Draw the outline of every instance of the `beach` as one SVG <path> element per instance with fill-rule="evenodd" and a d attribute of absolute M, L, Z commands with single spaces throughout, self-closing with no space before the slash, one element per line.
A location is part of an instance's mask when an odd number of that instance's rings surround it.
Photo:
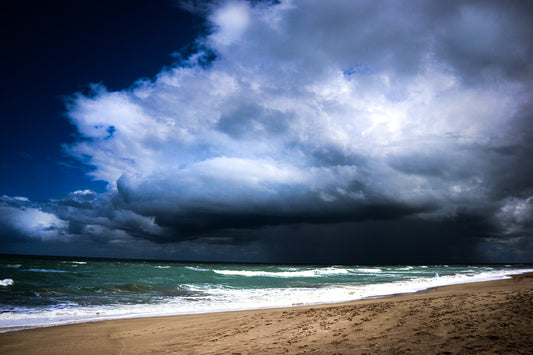
<path fill-rule="evenodd" d="M 533 347 L 533 273 L 526 273 L 504 280 L 470 283 L 442 287 L 420 293 L 339 304 L 159 317 L 124 319 L 34 329 L 0 334 L 0 354 L 147 354 L 151 353 L 172 354 L 298 354 L 302 353 L 329 354 L 420 353 L 439 354 L 498 353 L 529 353 Z"/>

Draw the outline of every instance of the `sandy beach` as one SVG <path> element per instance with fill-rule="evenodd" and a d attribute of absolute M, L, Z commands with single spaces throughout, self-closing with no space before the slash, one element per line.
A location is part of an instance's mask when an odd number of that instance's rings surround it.
<path fill-rule="evenodd" d="M 422 293 L 331 305 L 161 317 L 116 320 L 27 330 L 0 334 L 0 354 L 147 354 L 151 353 L 176 354 L 300 354 L 308 353 L 327 354 L 423 353 L 428 354 L 511 353 L 530 354 L 533 347 L 533 273 L 528 273 L 504 280 L 447 286 Z"/>

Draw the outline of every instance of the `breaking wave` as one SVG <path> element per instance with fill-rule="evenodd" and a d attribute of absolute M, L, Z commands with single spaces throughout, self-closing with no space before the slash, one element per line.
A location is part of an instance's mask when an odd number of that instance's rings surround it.
<path fill-rule="evenodd" d="M 257 277 L 273 277 L 282 278 L 305 277 L 319 277 L 323 276 L 332 275 L 348 274 L 351 272 L 347 269 L 329 268 L 323 269 L 302 270 L 296 271 L 264 271 L 242 270 L 213 270 L 213 272 L 222 275 L 234 276 Z"/>
<path fill-rule="evenodd" d="M 0 286 L 10 286 L 14 284 L 14 280 L 9 278 L 1 280 L 0 281 Z"/>

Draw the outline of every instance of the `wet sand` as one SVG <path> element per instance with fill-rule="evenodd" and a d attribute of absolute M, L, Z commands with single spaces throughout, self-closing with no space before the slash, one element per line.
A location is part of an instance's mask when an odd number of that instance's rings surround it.
<path fill-rule="evenodd" d="M 505 354 L 510 353 L 525 354 L 533 352 L 533 273 L 515 276 L 511 279 L 449 286 L 423 293 L 332 305 L 161 317 L 128 319 L 35 329 L 0 334 L 0 354 L 204 354 L 374 354 L 378 353 L 395 354 L 411 353 L 420 354 Z"/>

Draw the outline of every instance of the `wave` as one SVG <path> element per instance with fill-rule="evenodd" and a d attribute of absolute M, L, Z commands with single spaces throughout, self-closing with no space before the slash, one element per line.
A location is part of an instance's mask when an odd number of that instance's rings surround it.
<path fill-rule="evenodd" d="M 340 268 L 327 268 L 323 269 L 318 269 L 295 271 L 279 271 L 275 272 L 269 271 L 262 271 L 240 270 L 213 270 L 213 272 L 223 275 L 232 276 L 259 277 L 276 277 L 280 278 L 303 277 L 318 277 L 330 275 L 348 274 L 350 271 L 346 269 Z"/>
<path fill-rule="evenodd" d="M 161 269 L 167 269 L 172 267 L 170 266 L 154 266 L 154 268 Z"/>
<path fill-rule="evenodd" d="M 14 284 L 14 280 L 9 278 L 1 280 L 0 281 L 0 286 L 10 286 Z"/>
<path fill-rule="evenodd" d="M 185 269 L 193 271 L 198 271 L 202 272 L 211 271 L 210 269 L 200 268 L 202 267 L 190 266 L 186 266 Z"/>
<path fill-rule="evenodd" d="M 35 269 L 31 268 L 33 269 L 27 269 L 22 271 L 36 272 L 49 273 L 64 273 L 68 272 L 63 270 L 49 269 Z"/>
<path fill-rule="evenodd" d="M 127 284 L 115 285 L 110 289 L 120 292 L 143 293 L 142 292 L 150 291 L 152 289 L 151 286 L 146 284 L 133 283 L 131 284 Z"/>
<path fill-rule="evenodd" d="M 213 288 L 213 287 L 207 284 L 203 285 L 185 284 L 179 284 L 176 288 L 176 289 L 180 295 L 196 296 L 197 297 L 204 296 L 208 295 L 209 291 L 214 289 Z"/>
<path fill-rule="evenodd" d="M 353 270 L 356 272 L 373 273 L 380 273 L 383 271 L 379 268 L 357 268 Z"/>
<path fill-rule="evenodd" d="M 5 266 L 7 267 L 5 268 L 12 268 L 17 269 L 21 267 L 21 264 L 9 264 Z"/>

